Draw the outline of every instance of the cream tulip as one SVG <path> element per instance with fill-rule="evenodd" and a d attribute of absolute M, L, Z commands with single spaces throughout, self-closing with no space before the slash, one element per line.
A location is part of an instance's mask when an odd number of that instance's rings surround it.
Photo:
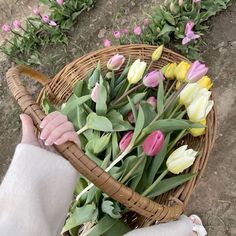
<path fill-rule="evenodd" d="M 131 66 L 128 73 L 128 78 L 129 84 L 135 84 L 142 79 L 144 73 L 147 65 L 146 62 L 142 61 L 139 60 L 141 59 L 137 59 Z"/>
<path fill-rule="evenodd" d="M 189 83 L 189 85 L 188 83 L 180 93 L 179 98 L 180 98 L 179 101 L 180 104 L 183 105 L 187 106 L 191 104 L 191 103 L 194 99 L 198 93 L 201 88 L 197 83 Z"/>

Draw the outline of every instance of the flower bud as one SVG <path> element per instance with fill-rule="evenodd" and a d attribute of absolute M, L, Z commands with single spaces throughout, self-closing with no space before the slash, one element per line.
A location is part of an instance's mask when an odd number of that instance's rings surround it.
<path fill-rule="evenodd" d="M 158 152 L 160 152 L 161 149 L 164 143 L 164 135 L 161 131 L 157 130 L 158 131 L 155 131 L 146 137 L 146 138 L 143 143 L 143 150 L 146 155 L 151 156 L 156 156 Z"/>
<path fill-rule="evenodd" d="M 7 24 L 4 24 L 2 27 L 2 31 L 6 33 L 11 31 L 11 26 Z"/>
<path fill-rule="evenodd" d="M 161 56 L 163 51 L 164 45 L 159 46 L 153 53 L 152 56 L 152 61 L 156 61 L 160 59 Z"/>
<path fill-rule="evenodd" d="M 105 47 L 109 47 L 113 44 L 112 43 L 110 40 L 106 39 L 104 39 L 103 42 L 103 46 Z"/>
<path fill-rule="evenodd" d="M 178 81 L 185 82 L 186 80 L 186 76 L 188 71 L 190 67 L 190 64 L 188 62 L 184 61 L 180 62 L 182 63 L 179 63 L 175 69 L 175 76 Z"/>
<path fill-rule="evenodd" d="M 203 128 L 193 128 L 189 129 L 190 134 L 195 137 L 197 137 L 205 134 L 206 127 L 205 129 L 205 127 Z M 206 124 L 206 119 L 203 120 L 199 122 L 199 123 L 205 126 Z"/>
<path fill-rule="evenodd" d="M 192 149 L 187 149 L 187 145 L 184 145 L 175 150 L 168 158 L 166 163 L 168 170 L 174 174 L 178 174 L 182 172 L 193 164 L 195 160 L 197 153 L 197 152 Z"/>
<path fill-rule="evenodd" d="M 32 10 L 35 15 L 40 15 L 40 11 L 38 7 L 34 7 L 36 8 L 32 8 L 34 9 Z"/>
<path fill-rule="evenodd" d="M 171 2 L 170 6 L 170 10 L 173 15 L 177 15 L 179 13 L 180 9 L 181 8 L 177 5 L 174 4 L 176 3 Z"/>
<path fill-rule="evenodd" d="M 14 20 L 12 25 L 13 25 L 14 28 L 17 29 L 21 28 L 21 22 L 18 20 Z"/>
<path fill-rule="evenodd" d="M 48 15 L 43 15 L 42 17 L 42 21 L 46 23 L 49 23 L 50 20 Z"/>
<path fill-rule="evenodd" d="M 128 147 L 132 139 L 133 135 L 133 131 L 130 131 L 126 133 L 122 138 L 119 143 L 119 147 L 122 152 Z"/>
<path fill-rule="evenodd" d="M 59 5 L 63 5 L 64 0 L 56 0 L 57 4 Z"/>
<path fill-rule="evenodd" d="M 113 34 L 116 39 L 118 39 L 122 36 L 121 35 L 120 31 L 115 31 Z"/>
<path fill-rule="evenodd" d="M 203 76 L 205 77 L 201 77 L 203 78 L 201 79 L 197 82 L 200 87 L 205 88 L 209 90 L 213 85 L 213 84 L 211 80 L 208 76 Z"/>
<path fill-rule="evenodd" d="M 157 100 L 154 96 L 152 96 L 147 99 L 147 103 L 148 103 L 155 109 L 156 108 Z"/>
<path fill-rule="evenodd" d="M 131 66 L 128 73 L 128 78 L 129 84 L 135 84 L 140 81 L 143 76 L 144 72 L 145 72 L 146 66 L 147 65 L 144 61 L 140 61 L 140 59 L 137 59 Z"/>
<path fill-rule="evenodd" d="M 194 61 L 196 62 L 192 63 L 187 74 L 186 78 L 187 82 L 193 83 L 198 81 L 199 80 L 204 76 L 207 74 L 208 70 L 208 69 L 205 64 L 202 64 L 198 61 Z"/>
<path fill-rule="evenodd" d="M 98 100 L 99 94 L 100 86 L 97 82 L 96 84 L 92 91 L 91 95 L 91 99 L 96 103 Z"/>
<path fill-rule="evenodd" d="M 125 57 L 123 55 L 117 54 L 112 57 L 110 59 L 107 64 L 107 68 L 110 70 L 116 71 L 119 70 L 124 63 L 125 61 Z"/>
<path fill-rule="evenodd" d="M 161 71 L 153 71 L 149 73 L 143 78 L 143 83 L 146 87 L 153 88 L 157 87 L 159 85 L 160 81 L 165 79 Z"/>
<path fill-rule="evenodd" d="M 179 0 L 178 2 L 179 6 L 182 6 L 184 4 L 184 0 Z"/>
<path fill-rule="evenodd" d="M 134 123 L 134 116 L 132 110 L 130 113 L 129 111 L 127 118 L 128 120 L 131 124 Z"/>
<path fill-rule="evenodd" d="M 175 79 L 175 71 L 177 64 L 176 63 L 173 63 L 169 64 L 169 65 L 166 69 L 166 70 L 164 74 L 167 79 L 171 80 Z"/>
<path fill-rule="evenodd" d="M 133 31 L 135 35 L 140 36 L 142 32 L 142 30 L 140 26 L 136 26 L 134 29 L 134 31 Z"/>

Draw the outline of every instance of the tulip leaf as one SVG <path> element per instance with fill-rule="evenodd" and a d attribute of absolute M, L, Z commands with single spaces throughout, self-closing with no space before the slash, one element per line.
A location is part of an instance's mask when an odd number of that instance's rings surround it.
<path fill-rule="evenodd" d="M 124 82 L 124 78 L 125 80 L 129 71 L 130 65 L 131 57 L 129 57 L 128 61 L 124 69 L 118 79 L 115 80 L 115 84 L 116 86 L 119 85 L 123 80 Z"/>
<path fill-rule="evenodd" d="M 107 132 L 111 132 L 113 131 L 112 124 L 109 119 L 103 116 L 98 116 L 95 112 L 91 113 L 87 116 L 87 120 L 86 124 L 89 129 L 93 129 L 95 130 Z"/>
<path fill-rule="evenodd" d="M 100 61 L 97 65 L 96 69 L 94 70 L 91 76 L 88 80 L 88 88 L 91 89 L 94 87 L 99 80 L 100 76 L 101 67 L 100 63 Z"/>
<path fill-rule="evenodd" d="M 144 114 L 145 120 L 144 127 L 145 127 L 151 123 L 157 115 L 152 106 L 153 105 L 151 105 L 145 101 L 141 101 L 140 103 L 142 107 Z"/>
<path fill-rule="evenodd" d="M 175 25 L 175 20 L 171 13 L 167 11 L 163 10 L 162 9 L 162 14 L 166 20 L 168 22 L 172 25 Z"/>
<path fill-rule="evenodd" d="M 120 150 L 119 148 L 118 141 L 117 133 L 115 132 L 113 133 L 112 134 L 112 154 L 113 160 L 116 158 Z"/>
<path fill-rule="evenodd" d="M 134 118 L 134 122 L 136 122 L 137 118 L 137 110 L 134 103 L 133 102 L 128 95 L 127 99 L 128 98 L 129 103 L 132 110 L 132 113 Z"/>
<path fill-rule="evenodd" d="M 84 80 L 79 80 L 74 87 L 72 91 L 74 92 L 72 93 L 78 97 L 82 96 L 82 92 L 84 83 Z"/>
<path fill-rule="evenodd" d="M 167 149 L 169 144 L 170 138 L 170 132 L 165 138 L 165 140 L 161 150 L 160 151 L 153 159 L 149 167 L 148 174 L 148 186 L 150 186 L 153 182 L 156 175 L 163 162 L 165 158 L 167 153 Z"/>
<path fill-rule="evenodd" d="M 110 141 L 111 135 L 112 134 L 107 134 L 105 135 L 104 135 L 98 139 L 94 146 L 94 154 L 98 154 L 105 150 L 107 147 Z"/>
<path fill-rule="evenodd" d="M 48 114 L 54 111 L 56 111 L 56 108 L 50 104 L 49 100 L 46 94 L 44 93 L 42 102 L 41 104 L 43 109 L 46 115 L 47 114 Z"/>
<path fill-rule="evenodd" d="M 170 25 L 166 23 L 159 34 L 158 34 L 157 38 L 158 38 L 168 33 L 173 32 L 177 29 L 176 28 L 172 26 L 170 26 Z"/>
<path fill-rule="evenodd" d="M 103 212 L 107 214 L 113 218 L 113 219 L 117 219 L 121 218 L 122 214 L 121 216 L 121 210 L 119 206 L 118 202 L 115 202 L 110 200 L 104 199 L 101 205 L 102 211 Z"/>
<path fill-rule="evenodd" d="M 101 168 L 105 170 L 107 167 L 111 159 L 112 150 L 111 145 L 107 144 L 108 147 L 106 147 L 106 152 L 105 157 L 101 165 Z"/>
<path fill-rule="evenodd" d="M 161 79 L 160 81 L 157 93 L 157 111 L 159 116 L 163 113 L 164 107 L 164 91 L 163 82 Z"/>
<path fill-rule="evenodd" d="M 98 99 L 96 103 L 96 113 L 99 115 L 105 115 L 107 112 L 107 91 L 104 85 L 104 81 L 101 75 L 100 77 L 99 92 Z"/>
<path fill-rule="evenodd" d="M 156 197 L 166 192 L 167 192 L 172 189 L 175 188 L 180 185 L 188 181 L 197 174 L 193 173 L 187 173 L 189 174 L 184 174 L 180 175 L 165 179 L 161 181 L 160 182 L 160 183 L 146 196 L 151 198 Z"/>

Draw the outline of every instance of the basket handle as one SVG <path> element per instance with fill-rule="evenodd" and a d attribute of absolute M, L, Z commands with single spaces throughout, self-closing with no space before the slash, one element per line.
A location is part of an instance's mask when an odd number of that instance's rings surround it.
<path fill-rule="evenodd" d="M 84 176 L 96 186 L 109 196 L 127 207 L 131 210 L 136 212 L 139 214 L 154 220 L 164 222 L 169 220 L 178 218 L 183 212 L 183 206 L 179 204 L 175 204 L 171 206 L 161 205 L 145 197 L 144 197 L 117 181 L 94 162 L 87 157 L 73 142 L 68 142 L 62 145 L 54 145 L 57 151 L 58 151 Z M 13 95 L 24 113 L 28 114 L 32 119 L 36 127 L 40 132 L 40 124 L 45 115 L 40 107 L 33 99 L 24 86 L 20 78 L 21 74 L 25 74 L 30 76 L 33 75 L 34 79 L 45 85 L 49 81 L 46 76 L 32 70 L 27 67 L 17 66 L 8 70 L 6 77 L 8 85 Z"/>

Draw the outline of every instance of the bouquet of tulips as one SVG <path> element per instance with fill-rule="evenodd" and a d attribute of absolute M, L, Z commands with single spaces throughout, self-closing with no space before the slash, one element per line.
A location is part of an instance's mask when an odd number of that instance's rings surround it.
<path fill-rule="evenodd" d="M 84 80 L 78 81 L 69 100 L 58 109 L 73 123 L 81 142 L 81 148 L 85 154 L 116 179 L 142 195 L 153 198 L 178 186 L 191 179 L 195 175 L 191 173 L 181 173 L 192 165 L 197 157 L 198 153 L 187 145 L 179 146 L 178 142 L 189 133 L 194 136 L 199 136 L 204 134 L 206 127 L 206 118 L 213 105 L 213 101 L 210 100 L 211 93 L 209 90 L 212 85 L 211 79 L 207 76 L 208 68 L 197 60 L 191 64 L 186 61 L 179 63 L 172 63 L 165 66 L 159 71 L 149 71 L 152 64 L 159 60 L 162 54 L 163 46 L 159 46 L 151 56 L 152 60 L 150 65 L 138 59 L 133 62 L 122 55 L 116 54 L 107 62 L 107 70 L 101 71 L 100 62 Z M 127 225 L 120 219 L 127 209 L 102 192 L 85 178 L 81 176 L 75 190 L 75 199 L 70 210 L 63 232 L 67 231 L 72 235 L 115 235 L 111 232 L 122 235 L 129 230 Z M 45 97 L 43 104 L 44 110 L 48 113 L 54 109 Z"/>

